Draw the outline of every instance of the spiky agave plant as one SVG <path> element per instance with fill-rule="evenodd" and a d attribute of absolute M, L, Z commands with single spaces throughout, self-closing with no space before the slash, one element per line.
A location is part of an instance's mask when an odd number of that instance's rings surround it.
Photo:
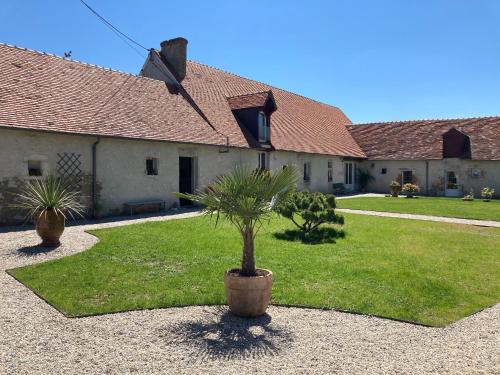
<path fill-rule="evenodd" d="M 77 192 L 71 190 L 70 185 L 61 179 L 54 176 L 50 176 L 43 179 L 39 179 L 28 181 L 17 195 L 19 201 L 13 206 L 15 207 L 27 210 L 27 218 L 46 213 L 49 210 L 53 210 L 57 215 L 61 215 L 66 219 L 68 213 L 73 219 L 76 215 L 83 217 L 84 207 L 79 201 Z"/>
<path fill-rule="evenodd" d="M 206 214 L 216 215 L 218 223 L 220 214 L 237 228 L 242 237 L 243 243 L 243 254 L 240 274 L 246 276 L 252 276 L 256 275 L 254 255 L 254 239 L 265 220 L 270 218 L 274 206 L 283 202 L 294 189 L 297 179 L 296 167 L 290 166 L 272 172 L 253 169 L 248 166 L 238 166 L 229 173 L 220 177 L 204 191 L 199 191 L 194 194 L 175 193 L 177 197 L 191 200 L 205 206 L 204 210 Z"/>

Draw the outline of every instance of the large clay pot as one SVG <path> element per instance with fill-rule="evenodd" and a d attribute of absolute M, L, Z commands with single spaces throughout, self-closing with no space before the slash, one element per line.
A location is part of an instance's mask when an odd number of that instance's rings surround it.
<path fill-rule="evenodd" d="M 241 276 L 238 269 L 225 271 L 224 279 L 227 301 L 231 312 L 236 315 L 246 317 L 254 317 L 262 315 L 265 313 L 270 301 L 272 284 L 272 272 L 264 269 L 257 269 L 257 276 Z"/>
<path fill-rule="evenodd" d="M 64 230 L 65 226 L 65 220 L 62 214 L 57 214 L 55 210 L 51 209 L 48 209 L 39 214 L 36 221 L 36 230 L 38 234 L 41 238 L 42 242 L 41 246 L 52 247 L 59 246 L 60 242 L 59 240 Z"/>

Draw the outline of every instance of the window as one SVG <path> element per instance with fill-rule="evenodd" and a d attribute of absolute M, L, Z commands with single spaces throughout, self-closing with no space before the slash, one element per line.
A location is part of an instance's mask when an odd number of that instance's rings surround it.
<path fill-rule="evenodd" d="M 268 142 L 269 140 L 269 128 L 267 124 L 267 117 L 265 113 L 261 111 L 258 115 L 258 134 L 259 142 Z"/>
<path fill-rule="evenodd" d="M 39 160 L 28 160 L 28 175 L 31 176 L 41 176 L 43 175 L 42 166 L 42 162 Z"/>
<path fill-rule="evenodd" d="M 305 162 L 303 166 L 303 180 L 306 181 L 310 181 L 311 177 L 311 163 L 309 162 Z"/>
<path fill-rule="evenodd" d="M 381 170 L 381 174 L 387 174 L 387 168 L 382 168 Z"/>
<path fill-rule="evenodd" d="M 344 164 L 344 184 L 347 185 L 352 185 L 353 183 L 353 163 L 349 162 Z"/>
<path fill-rule="evenodd" d="M 269 168 L 268 157 L 268 153 L 264 152 L 260 152 L 258 155 L 258 168 L 261 170 L 266 170 Z"/>
<path fill-rule="evenodd" d="M 328 162 L 327 178 L 328 182 L 332 182 L 333 180 L 333 163 L 330 159 Z"/>
<path fill-rule="evenodd" d="M 146 161 L 146 174 L 149 175 L 158 175 L 158 158 L 147 158 Z"/>
<path fill-rule="evenodd" d="M 402 171 L 402 185 L 409 183 L 413 183 L 413 178 L 412 171 L 410 170 L 406 170 Z"/>

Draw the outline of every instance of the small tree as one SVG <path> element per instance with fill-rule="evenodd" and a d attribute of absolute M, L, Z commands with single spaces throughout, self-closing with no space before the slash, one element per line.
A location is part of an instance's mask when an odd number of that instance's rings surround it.
<path fill-rule="evenodd" d="M 270 218 L 275 205 L 279 205 L 293 190 L 297 180 L 296 168 L 290 166 L 271 172 L 264 170 L 255 170 L 247 166 L 239 166 L 226 175 L 220 177 L 204 191 L 193 194 L 174 193 L 177 197 L 187 199 L 201 204 L 205 206 L 204 212 L 210 215 L 215 214 L 218 222 L 220 214 L 237 228 L 242 237 L 243 243 L 243 255 L 240 274 L 244 276 L 255 276 L 256 272 L 254 256 L 254 239 L 264 220 Z"/>
<path fill-rule="evenodd" d="M 357 172 L 357 178 L 359 185 L 360 190 L 363 192 L 365 191 L 371 181 L 374 181 L 375 179 L 369 172 L 358 168 L 356 174 Z"/>
<path fill-rule="evenodd" d="M 398 197 L 401 192 L 401 187 L 400 183 L 396 181 L 392 181 L 389 186 L 390 188 L 390 192 L 392 197 Z"/>
<path fill-rule="evenodd" d="M 301 192 L 295 192 L 282 204 L 276 207 L 276 211 L 281 215 L 289 219 L 305 234 L 309 233 L 317 228 L 324 223 L 338 224 L 343 225 L 344 221 L 343 216 L 337 215 L 335 212 L 336 205 L 335 196 L 331 194 L 313 193 L 303 191 Z M 301 219 L 302 223 L 299 222 Z"/>
<path fill-rule="evenodd" d="M 415 184 L 407 183 L 408 184 L 404 184 L 401 191 L 405 194 L 407 198 L 413 198 L 415 194 L 417 194 L 420 190 L 419 186 Z"/>
<path fill-rule="evenodd" d="M 495 190 L 488 187 L 484 187 L 481 191 L 481 195 L 483 199 L 483 201 L 488 202 L 491 200 L 495 192 Z"/>

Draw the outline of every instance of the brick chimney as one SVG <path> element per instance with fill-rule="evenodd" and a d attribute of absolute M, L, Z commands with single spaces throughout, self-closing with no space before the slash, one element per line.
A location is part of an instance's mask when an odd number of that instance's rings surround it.
<path fill-rule="evenodd" d="M 161 42 L 161 50 L 160 52 L 162 57 L 171 71 L 179 82 L 180 82 L 185 78 L 186 74 L 187 45 L 188 41 L 185 38 L 180 37 L 172 39 Z"/>

